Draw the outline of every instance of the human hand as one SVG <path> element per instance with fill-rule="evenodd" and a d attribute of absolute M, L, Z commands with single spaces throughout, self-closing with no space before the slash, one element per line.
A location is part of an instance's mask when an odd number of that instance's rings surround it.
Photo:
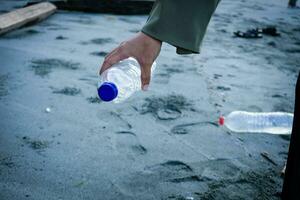
<path fill-rule="evenodd" d="M 141 81 L 142 85 L 141 86 L 143 90 L 147 90 L 150 82 L 151 76 L 151 68 L 153 63 L 158 56 L 160 52 L 162 42 L 151 37 L 141 32 L 140 32 L 134 37 L 124 42 L 123 42 L 106 56 L 101 68 L 100 69 L 100 75 L 104 71 L 109 68 L 114 64 L 120 61 L 129 57 L 133 57 L 139 62 L 141 69 Z"/>

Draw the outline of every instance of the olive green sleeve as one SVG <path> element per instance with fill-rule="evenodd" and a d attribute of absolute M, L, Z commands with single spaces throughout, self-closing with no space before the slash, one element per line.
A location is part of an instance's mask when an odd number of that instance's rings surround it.
<path fill-rule="evenodd" d="M 177 47 L 177 53 L 180 54 L 199 53 L 199 48 L 206 31 L 207 26 L 213 13 L 218 5 L 219 0 L 156 0 L 153 6 L 152 10 L 148 19 L 145 25 L 142 30 L 142 32 L 148 35 L 161 41 L 166 42 L 176 47 Z"/>

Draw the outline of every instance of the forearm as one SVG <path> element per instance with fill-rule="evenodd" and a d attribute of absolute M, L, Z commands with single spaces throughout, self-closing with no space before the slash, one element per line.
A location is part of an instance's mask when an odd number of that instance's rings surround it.
<path fill-rule="evenodd" d="M 218 4 L 219 0 L 157 0 L 154 5 L 146 24 L 143 28 L 142 32 L 152 37 L 170 44 L 177 47 L 177 53 L 199 53 L 199 47 L 205 34 L 207 26 L 212 15 L 215 9 Z"/>

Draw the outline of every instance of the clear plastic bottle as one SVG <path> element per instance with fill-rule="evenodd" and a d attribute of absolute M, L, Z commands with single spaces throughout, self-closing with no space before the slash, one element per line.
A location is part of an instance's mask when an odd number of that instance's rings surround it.
<path fill-rule="evenodd" d="M 102 73 L 100 77 L 100 81 L 98 84 L 98 94 L 100 99 L 104 101 L 112 101 L 116 103 L 122 102 L 129 97 L 135 92 L 141 89 L 141 81 L 140 76 L 141 72 L 139 64 L 135 58 L 130 57 L 119 62 L 115 64 L 110 68 L 106 70 Z M 154 62 L 150 71 L 153 72 L 156 67 L 156 63 Z"/>
<path fill-rule="evenodd" d="M 254 132 L 259 133 L 264 132 L 262 133 L 281 134 L 290 134 L 291 132 L 293 121 L 293 114 L 289 113 L 279 112 L 275 112 L 259 113 L 240 111 L 233 111 L 225 117 L 221 116 L 219 119 L 219 124 L 224 125 L 231 130 L 235 132 Z"/>

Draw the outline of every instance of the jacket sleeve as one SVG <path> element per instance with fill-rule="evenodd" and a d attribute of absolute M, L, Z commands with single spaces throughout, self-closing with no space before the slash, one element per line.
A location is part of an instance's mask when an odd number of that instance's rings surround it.
<path fill-rule="evenodd" d="M 165 42 L 177 47 L 176 53 L 180 54 L 199 53 L 200 49 L 200 45 L 205 34 L 208 23 L 220 0 L 156 0 L 153 6 L 152 10 L 148 19 L 145 25 L 142 29 L 142 32 L 152 37 Z"/>

